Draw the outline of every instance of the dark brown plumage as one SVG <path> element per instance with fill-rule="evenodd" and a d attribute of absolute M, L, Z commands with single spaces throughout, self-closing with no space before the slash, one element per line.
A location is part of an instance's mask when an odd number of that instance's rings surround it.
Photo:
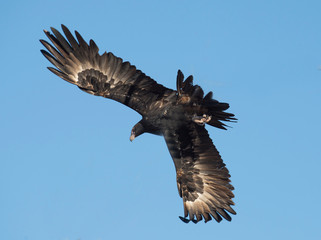
<path fill-rule="evenodd" d="M 177 77 L 177 91 L 168 89 L 147 76 L 135 67 L 110 53 L 98 54 L 99 50 L 94 41 L 90 40 L 88 45 L 76 30 L 76 39 L 66 27 L 62 25 L 65 38 L 57 29 L 51 28 L 53 34 L 44 31 L 53 45 L 43 40 L 39 40 L 48 51 L 40 50 L 43 54 L 56 68 L 48 67 L 48 69 L 61 78 L 77 86 L 82 90 L 93 95 L 100 96 L 118 101 L 135 110 L 142 115 L 142 119 L 132 129 L 130 140 L 146 132 L 164 136 L 166 142 L 176 168 L 178 192 L 184 203 L 184 217 L 179 217 L 185 222 L 192 221 L 196 223 L 202 219 L 206 222 L 213 218 L 219 222 L 224 218 L 230 222 L 231 218 L 228 213 L 235 214 L 237 213 L 231 208 L 233 195 L 229 172 L 225 166 L 218 151 L 213 144 L 205 128 L 205 123 L 224 130 L 226 126 L 222 121 L 236 121 L 233 114 L 224 111 L 230 108 L 228 104 L 212 99 L 212 91 L 205 96 L 201 87 L 193 84 L 193 79 L 191 75 L 184 81 L 184 76 L 179 69 Z"/>

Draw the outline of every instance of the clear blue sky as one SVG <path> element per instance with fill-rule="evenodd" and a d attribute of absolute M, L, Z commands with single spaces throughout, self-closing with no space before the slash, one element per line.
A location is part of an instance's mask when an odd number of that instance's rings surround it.
<path fill-rule="evenodd" d="M 321 1 L 236 1 L 50 1 L 7 1 L 0 4 L 1 47 L 0 148 L 0 240 L 43 240 L 174 239 L 321 239 L 320 225 L 321 167 L 320 121 L 321 117 Z M 45 37 L 42 30 L 53 26 L 60 29 L 61 22 L 73 30 L 77 29 L 86 40 L 93 38 L 102 52 L 108 50 L 130 62 L 163 85 L 174 89 L 177 69 L 181 69 L 185 75 L 193 74 L 195 82 L 206 91 L 212 90 L 216 99 L 230 103 L 230 109 L 240 120 L 227 131 L 207 127 L 231 173 L 237 213 L 232 222 L 184 224 L 177 217 L 183 214 L 182 201 L 177 192 L 174 167 L 163 138 L 146 134 L 130 142 L 129 137 L 131 128 L 141 117 L 134 111 L 118 103 L 84 93 L 54 75 L 45 68 L 50 64 L 40 53 L 41 45 L 38 40 Z"/>

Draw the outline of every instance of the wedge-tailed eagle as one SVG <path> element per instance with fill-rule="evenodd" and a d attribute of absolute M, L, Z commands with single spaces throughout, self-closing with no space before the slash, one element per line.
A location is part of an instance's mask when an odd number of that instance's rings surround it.
<path fill-rule="evenodd" d="M 109 52 L 100 55 L 98 47 L 92 39 L 88 45 L 77 31 L 75 31 L 76 39 L 66 27 L 62 25 L 65 38 L 57 29 L 51 28 L 52 34 L 45 30 L 44 31 L 52 44 L 44 40 L 39 40 L 48 51 L 41 50 L 42 53 L 56 68 L 48 67 L 50 71 L 66 81 L 77 86 L 82 90 L 93 95 L 105 97 L 122 103 L 138 112 L 143 117 L 131 130 L 130 140 L 146 132 L 164 136 L 167 146 L 175 164 L 177 185 L 179 194 L 183 200 L 184 208 L 184 217 L 179 217 L 185 222 L 193 221 L 195 223 L 204 219 L 205 223 L 213 218 L 219 223 L 224 217 L 228 221 L 232 220 L 228 213 L 237 214 L 231 207 L 234 187 L 230 184 L 230 174 L 216 148 L 213 144 L 206 129 L 205 124 L 224 129 L 226 125 L 222 121 L 232 122 L 236 120 L 233 114 L 224 111 L 229 108 L 229 104 L 220 102 L 212 98 L 212 91 L 205 95 L 201 87 L 193 84 L 193 77 L 190 76 L 184 80 L 184 75 L 178 69 L 177 82 L 177 90 L 172 90 L 159 84 L 134 66 Z"/>

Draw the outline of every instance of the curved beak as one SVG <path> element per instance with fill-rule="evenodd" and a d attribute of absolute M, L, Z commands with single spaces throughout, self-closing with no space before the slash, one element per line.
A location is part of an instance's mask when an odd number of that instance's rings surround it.
<path fill-rule="evenodd" d="M 135 139 L 135 135 L 133 134 L 131 134 L 130 139 L 131 142 Z"/>

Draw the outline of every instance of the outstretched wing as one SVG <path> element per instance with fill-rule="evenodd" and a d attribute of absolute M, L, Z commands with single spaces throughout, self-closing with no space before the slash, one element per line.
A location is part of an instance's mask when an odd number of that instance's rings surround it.
<path fill-rule="evenodd" d="M 48 69 L 58 76 L 67 81 L 78 86 L 82 90 L 91 94 L 112 99 L 127 105 L 141 114 L 145 114 L 150 104 L 171 94 L 173 91 L 159 84 L 132 65 L 115 56 L 111 52 L 100 55 L 98 52 L 100 50 L 92 39 L 88 45 L 76 30 L 75 33 L 77 41 L 73 36 L 69 30 L 62 24 L 62 29 L 66 37 L 63 37 L 61 33 L 52 27 L 52 34 L 45 30 L 43 30 L 54 46 L 44 40 L 39 40 L 49 52 L 42 50 L 43 55 L 57 68 L 48 67 Z"/>
<path fill-rule="evenodd" d="M 237 214 L 230 206 L 234 204 L 232 200 L 234 196 L 232 192 L 234 188 L 230 183 L 228 170 L 223 162 L 219 153 L 213 144 L 205 128 L 194 123 L 182 126 L 174 131 L 166 130 L 164 136 L 169 150 L 175 165 L 177 177 L 177 183 L 179 194 L 183 199 L 184 205 L 184 218 L 180 218 L 187 222 L 190 220 L 197 222 L 204 218 L 205 222 L 211 220 L 211 216 L 219 222 L 224 218 L 229 221 L 232 219 L 226 211 L 232 214 Z M 189 220 L 185 219 L 189 216 Z"/>

